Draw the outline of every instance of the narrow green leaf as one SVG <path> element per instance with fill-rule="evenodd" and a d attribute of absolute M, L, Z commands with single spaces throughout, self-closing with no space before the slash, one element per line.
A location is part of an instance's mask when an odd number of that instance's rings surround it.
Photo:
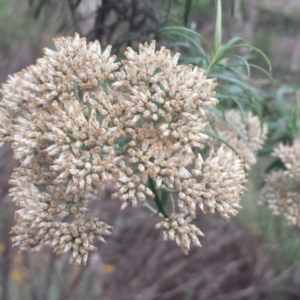
<path fill-rule="evenodd" d="M 128 137 L 125 137 L 118 142 L 118 145 L 121 147 L 123 147 L 132 141 L 132 137 L 126 136 Z"/>
<path fill-rule="evenodd" d="M 219 142 L 223 143 L 233 151 L 237 154 L 239 155 L 235 149 L 227 142 L 217 135 L 211 132 L 205 130 L 203 133 L 215 139 L 221 141 Z"/>
<path fill-rule="evenodd" d="M 224 80 L 223 81 L 231 83 L 241 88 L 249 98 L 251 100 L 253 97 L 256 101 L 257 99 L 257 95 L 255 95 L 255 90 L 251 86 L 246 84 L 245 82 L 229 76 L 224 72 L 223 74 L 214 73 L 210 76 L 215 77 L 219 80 L 218 81 Z"/>
<path fill-rule="evenodd" d="M 154 200 L 158 209 L 159 212 L 166 218 L 168 218 L 168 216 L 163 207 L 162 202 L 155 187 L 155 182 L 152 178 L 148 176 L 148 180 L 149 188 L 150 188 L 154 195 Z"/>
<path fill-rule="evenodd" d="M 249 66 L 252 66 L 250 67 L 255 68 L 259 70 L 266 75 L 267 75 L 267 76 L 270 80 L 272 83 L 273 84 L 275 84 L 274 78 L 272 76 L 269 72 L 258 66 L 253 64 L 249 64 Z"/>
<path fill-rule="evenodd" d="M 208 61 L 208 59 L 206 54 L 204 50 L 194 39 L 189 36 L 179 32 L 175 32 L 171 34 L 174 35 L 175 35 L 187 40 L 194 46 L 198 53 L 199 54 L 204 58 L 207 63 Z M 161 34 L 164 35 L 165 35 L 165 33 Z"/>
<path fill-rule="evenodd" d="M 240 112 L 241 110 L 242 120 L 245 121 L 245 114 L 242 106 L 237 99 L 232 96 L 233 95 L 229 93 L 224 89 L 220 87 L 217 87 L 215 90 L 218 92 L 216 93 L 220 93 L 226 96 L 234 102 L 236 103 L 239 108 Z"/>
<path fill-rule="evenodd" d="M 167 190 L 163 189 L 162 188 L 161 197 L 161 201 L 164 208 L 165 206 L 166 205 L 168 201 L 169 193 Z"/>
<path fill-rule="evenodd" d="M 226 58 L 236 58 L 240 60 L 241 61 L 242 61 L 244 67 L 246 68 L 248 77 L 250 77 L 251 73 L 250 69 L 250 65 L 247 61 L 247 60 L 240 56 L 235 54 L 225 54 L 223 58 L 223 59 Z"/>
<path fill-rule="evenodd" d="M 286 168 L 284 164 L 280 159 L 277 159 L 266 169 L 266 173 L 268 173 L 273 170 L 281 169 L 286 170 Z"/>
<path fill-rule="evenodd" d="M 208 44 L 204 38 L 205 37 L 203 37 L 195 31 L 191 29 L 185 27 L 179 26 L 172 26 L 168 27 L 165 27 L 163 28 L 159 31 L 160 35 L 165 34 L 174 34 L 180 32 L 187 34 L 191 34 L 191 35 L 195 36 L 200 39 L 203 44 L 205 45 L 206 49 L 210 52 L 211 50 Z"/>
<path fill-rule="evenodd" d="M 273 153 L 274 149 L 273 147 L 270 148 L 269 146 L 269 148 L 261 150 L 258 151 L 257 154 L 258 157 L 270 156 L 271 153 Z"/>
<path fill-rule="evenodd" d="M 212 58 L 210 63 L 206 71 L 206 74 L 209 75 L 209 74 L 212 69 L 218 62 L 222 60 L 224 55 L 226 51 L 232 48 L 232 46 L 231 45 L 235 43 L 240 40 L 242 40 L 239 38 L 234 38 L 232 39 L 224 45 L 220 45 L 216 52 L 216 48 L 215 47 L 215 51 L 211 57 Z"/>
<path fill-rule="evenodd" d="M 240 42 L 244 43 L 243 39 L 239 38 L 240 37 L 236 37 L 229 40 L 229 41 L 220 47 L 220 51 L 224 52 L 230 50 L 232 47 L 233 49 L 234 44 L 238 42 Z"/>
<path fill-rule="evenodd" d="M 224 65 L 220 64 L 215 66 L 216 69 L 213 71 L 218 72 L 225 70 L 232 69 L 239 67 L 243 67 L 245 65 L 240 63 L 239 65 L 238 63 L 236 64 Z"/>
<path fill-rule="evenodd" d="M 233 45 L 232 48 L 247 48 L 256 52 L 260 54 L 264 59 L 267 63 L 268 64 L 269 72 L 271 75 L 272 73 L 272 65 L 268 57 L 259 49 L 253 46 L 246 44 L 239 44 L 237 45 Z"/>
<path fill-rule="evenodd" d="M 186 0 L 185 4 L 184 19 L 184 25 L 187 26 L 190 13 L 192 5 L 193 0 Z"/>
<path fill-rule="evenodd" d="M 237 127 L 233 121 L 227 118 L 226 117 L 226 122 L 233 128 L 245 143 L 254 156 L 256 156 L 250 144 L 249 143 L 247 138 L 245 134 Z M 215 114 L 215 115 L 223 120 L 223 119 L 219 112 L 216 110 L 212 108 L 206 109 L 213 113 Z"/>

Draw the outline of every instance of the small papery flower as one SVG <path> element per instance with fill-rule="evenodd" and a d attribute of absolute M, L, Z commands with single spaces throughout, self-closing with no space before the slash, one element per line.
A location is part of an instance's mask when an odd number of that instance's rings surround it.
<path fill-rule="evenodd" d="M 246 169 L 249 171 L 252 165 L 256 164 L 256 159 L 255 155 L 257 151 L 261 149 L 267 137 L 268 132 L 268 128 L 266 124 L 262 124 L 258 116 L 254 116 L 252 112 L 246 112 L 243 119 L 241 113 L 237 110 L 232 109 L 225 112 L 225 116 L 226 120 L 220 118 L 209 112 L 209 118 L 212 124 L 213 124 L 213 128 L 221 139 L 227 143 L 237 152 L 244 162 Z M 238 130 L 242 133 L 246 141 L 239 135 Z M 229 123 L 229 121 L 233 123 L 234 127 Z M 218 141 L 214 141 L 215 143 Z"/>
<path fill-rule="evenodd" d="M 194 225 L 189 223 L 193 220 L 189 217 L 185 219 L 183 216 L 172 213 L 170 217 L 165 219 L 159 223 L 155 225 L 155 229 L 163 229 L 164 241 L 172 240 L 175 241 L 178 246 L 182 249 L 183 253 L 187 255 L 190 249 L 190 245 L 192 244 L 198 247 L 202 247 L 197 236 L 204 236 L 200 229 Z"/>

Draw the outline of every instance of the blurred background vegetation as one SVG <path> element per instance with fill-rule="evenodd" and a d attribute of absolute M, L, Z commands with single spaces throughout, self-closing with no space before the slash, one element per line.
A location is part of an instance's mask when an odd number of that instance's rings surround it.
<path fill-rule="evenodd" d="M 225 223 L 217 216 L 200 218 L 199 226 L 207 235 L 202 241 L 203 249 L 194 249 L 186 258 L 175 245 L 162 242 L 162 236 L 152 227 L 157 221 L 156 217 L 145 219 L 150 214 L 141 208 L 118 214 L 118 202 L 109 200 L 111 191 L 107 189 L 101 209 L 101 217 L 109 224 L 114 226 L 113 236 L 108 239 L 108 243 L 100 245 L 98 253 L 91 253 L 89 263 L 86 267 L 70 266 L 67 257 L 54 255 L 46 248 L 40 254 L 18 253 L 18 249 L 12 249 L 9 232 L 13 224 L 14 207 L 8 195 L 8 179 L 17 162 L 13 160 L 9 145 L 1 149 L 0 156 L 1 173 L 0 178 L 0 300 L 53 300 L 57 299 L 116 300 L 180 300 L 207 299 L 211 300 L 270 299 L 300 299 L 300 229 L 288 227 L 282 217 L 273 215 L 266 207 L 256 207 L 265 172 L 280 166 L 268 156 L 279 141 L 289 141 L 299 136 L 299 116 L 300 48 L 300 2 L 296 0 L 237 0 L 223 2 L 223 44 L 235 37 L 242 37 L 245 42 L 262 50 L 272 60 L 274 84 L 259 70 L 252 69 L 250 80 L 245 76 L 249 90 L 237 89 L 234 83 L 230 83 L 215 70 L 211 74 L 218 77 L 240 102 L 245 98 L 245 93 L 250 90 L 260 105 L 254 109 L 269 126 L 270 134 L 266 147 L 259 153 L 259 163 L 251 172 L 247 186 L 249 190 L 242 202 L 244 208 L 237 217 Z M 114 53 L 122 54 L 127 46 L 136 48 L 139 43 L 156 39 L 159 45 L 164 45 L 175 51 L 182 51 L 182 62 L 204 65 L 203 57 L 193 50 L 195 39 L 177 35 L 161 35 L 160 30 L 167 26 L 183 26 L 199 33 L 212 45 L 214 39 L 215 13 L 213 0 L 44 0 L 0 0 L 0 83 L 5 83 L 7 76 L 35 62 L 42 54 L 42 47 L 53 47 L 52 38 L 63 35 L 73 35 L 76 31 L 89 40 L 99 39 L 102 45 L 112 44 Z M 264 58 L 247 49 L 239 50 L 239 55 L 264 68 L 268 67 Z M 224 108 L 238 105 L 225 101 Z"/>

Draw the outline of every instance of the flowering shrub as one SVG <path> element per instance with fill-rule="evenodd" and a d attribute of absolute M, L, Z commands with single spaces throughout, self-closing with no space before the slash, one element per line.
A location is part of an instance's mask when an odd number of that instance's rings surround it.
<path fill-rule="evenodd" d="M 139 202 L 154 211 L 165 219 L 155 226 L 163 230 L 165 239 L 175 240 L 184 253 L 188 253 L 191 243 L 200 246 L 197 235 L 204 235 L 196 226 L 189 223 L 197 216 L 196 209 L 198 205 L 204 213 L 214 214 L 217 210 L 225 220 L 238 213 L 240 196 L 244 190 L 245 174 L 242 161 L 235 152 L 223 145 L 215 151 L 211 138 L 205 131 L 208 126 L 206 109 L 217 104 L 214 89 L 217 84 L 216 79 L 207 79 L 203 69 L 189 65 L 177 65 L 179 54 L 172 56 L 166 48 L 155 51 L 155 43 L 140 45 L 138 54 L 129 47 L 125 53 L 126 59 L 119 63 L 115 61 L 116 57 L 110 55 L 111 46 L 102 51 L 98 41 L 88 44 L 76 34 L 75 38 L 59 38 L 54 41 L 56 50 L 44 49 L 45 56 L 34 65 L 10 77 L 2 89 L 1 113 L 1 142 L 11 142 L 15 158 L 20 161 L 20 167 L 16 168 L 10 179 L 12 200 L 21 208 L 14 213 L 17 223 L 13 229 L 13 243 L 22 250 L 29 249 L 33 252 L 39 251 L 43 245 L 50 245 L 57 254 L 71 252 L 71 261 L 79 264 L 87 262 L 89 250 L 97 250 L 93 243 L 95 237 L 104 242 L 104 236 L 111 234 L 112 227 L 99 220 L 90 207 L 91 201 L 100 199 L 100 192 L 108 184 L 113 184 L 116 189 L 112 197 L 121 200 L 121 209 L 125 209 L 128 205 L 137 206 Z M 158 212 L 150 204 L 150 200 L 156 204 Z M 169 198 L 173 207 L 165 206 Z"/>

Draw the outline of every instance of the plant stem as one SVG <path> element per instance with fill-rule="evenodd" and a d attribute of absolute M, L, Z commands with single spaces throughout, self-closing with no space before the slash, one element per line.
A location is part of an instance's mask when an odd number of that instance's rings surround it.
<path fill-rule="evenodd" d="M 214 43 L 214 49 L 213 53 L 211 57 L 211 60 L 207 69 L 205 73 L 208 76 L 210 72 L 218 57 L 219 51 L 222 41 L 222 9 L 221 0 L 215 0 L 216 20 L 215 24 Z"/>
<path fill-rule="evenodd" d="M 218 52 L 222 42 L 222 7 L 221 0 L 215 0 L 216 10 L 216 17 L 215 30 L 214 49 L 214 55 L 215 57 Z"/>
<path fill-rule="evenodd" d="M 160 216 L 160 217 L 164 218 L 164 217 L 159 211 L 154 208 L 149 204 L 146 202 L 144 202 L 143 206 L 145 206 L 147 208 L 156 215 Z"/>
<path fill-rule="evenodd" d="M 175 202 L 172 194 L 170 195 L 171 199 L 172 207 L 172 212 L 175 213 Z"/>

